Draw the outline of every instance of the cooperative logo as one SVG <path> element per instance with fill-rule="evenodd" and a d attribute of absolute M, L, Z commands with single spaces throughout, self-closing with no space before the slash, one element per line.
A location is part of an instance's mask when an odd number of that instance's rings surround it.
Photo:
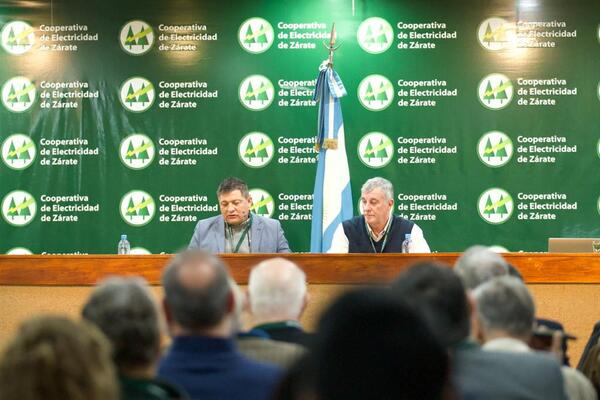
<path fill-rule="evenodd" d="M 34 103 L 36 96 L 36 86 L 27 78 L 18 76 L 11 79 L 4 84 L 2 88 L 2 101 L 5 107 L 10 111 L 18 113 L 28 110 Z"/>
<path fill-rule="evenodd" d="M 265 166 L 272 160 L 275 153 L 275 148 L 273 142 L 266 134 L 259 132 L 251 132 L 242 137 L 238 145 L 238 155 L 241 161 L 246 165 L 253 168 L 260 168 Z"/>
<path fill-rule="evenodd" d="M 143 112 L 151 107 L 155 99 L 155 90 L 153 84 L 145 78 L 139 77 L 134 77 L 125 81 L 120 88 L 120 99 L 123 106 L 128 110 L 134 112 Z"/>
<path fill-rule="evenodd" d="M 491 188 L 482 193 L 478 201 L 478 209 L 480 217 L 485 221 L 491 224 L 501 224 L 507 221 L 511 217 L 514 207 L 513 200 L 509 193 L 502 189 L 498 188 Z"/>
<path fill-rule="evenodd" d="M 151 253 L 150 251 L 142 247 L 135 247 L 130 249 L 130 254 L 133 255 L 150 255 Z"/>
<path fill-rule="evenodd" d="M 509 78 L 502 74 L 495 73 L 487 76 L 479 83 L 478 94 L 480 102 L 487 108 L 495 110 L 504 108 L 509 104 L 512 99 L 513 93 L 513 87 Z"/>
<path fill-rule="evenodd" d="M 516 34 L 515 25 L 501 18 L 488 18 L 479 25 L 478 32 L 478 38 L 479 42 L 485 49 L 493 51 L 501 50 L 511 48 L 515 42 L 516 38 Z"/>
<path fill-rule="evenodd" d="M 10 249 L 5 253 L 8 255 L 29 255 L 33 254 L 29 249 L 22 247 L 17 247 Z"/>
<path fill-rule="evenodd" d="M 600 80 L 598 84 L 597 91 L 598 98 L 600 101 Z"/>
<path fill-rule="evenodd" d="M 0 34 L 0 42 L 5 51 L 14 55 L 20 55 L 25 53 L 33 47 L 35 40 L 34 28 L 25 22 L 21 21 L 14 21 L 4 25 L 4 26 Z"/>
<path fill-rule="evenodd" d="M 367 109 L 373 111 L 380 111 L 388 107 L 392 103 L 394 96 L 394 89 L 392 84 L 385 76 L 379 75 L 370 75 L 363 79 L 358 86 L 358 97 L 361 104 Z"/>
<path fill-rule="evenodd" d="M 18 190 L 9 193 L 5 196 L 2 202 L 2 215 L 6 222 L 14 226 L 24 226 L 30 223 L 36 215 L 37 208 L 36 201 L 30 193 Z"/>
<path fill-rule="evenodd" d="M 274 39 L 274 32 L 270 23 L 263 18 L 255 17 L 243 22 L 238 31 L 238 40 L 243 49 L 250 53 L 257 54 L 267 51 L 273 43 Z"/>
<path fill-rule="evenodd" d="M 598 156 L 600 159 L 600 139 L 597 144 L 597 150 Z"/>
<path fill-rule="evenodd" d="M 483 135 L 478 142 L 477 150 L 480 160 L 486 165 L 492 167 L 500 167 L 506 165 L 510 160 L 513 154 L 513 145 L 511 139 L 504 133 L 497 131 L 492 131 Z"/>
<path fill-rule="evenodd" d="M 126 23 L 122 28 L 120 32 L 119 39 L 122 49 L 127 53 L 133 55 L 142 55 L 149 51 L 152 47 L 155 40 L 155 36 L 152 27 L 146 22 L 139 20 L 134 20 Z"/>
<path fill-rule="evenodd" d="M 597 207 L 599 214 L 600 212 L 600 198 L 599 196 L 597 203 Z"/>
<path fill-rule="evenodd" d="M 120 144 L 119 151 L 119 155 L 122 162 L 125 166 L 131 169 L 137 170 L 145 168 L 152 163 L 155 156 L 155 149 L 153 141 L 148 136 L 141 134 L 132 134 L 123 139 Z"/>
<path fill-rule="evenodd" d="M 120 214 L 124 221 L 130 225 L 135 226 L 142 226 L 148 224 L 154 217 L 156 209 L 155 203 L 152 197 L 146 192 L 138 190 L 133 190 L 123 196 L 120 202 Z"/>
<path fill-rule="evenodd" d="M 20 170 L 26 169 L 34 162 L 36 155 L 36 148 L 35 144 L 30 137 L 22 134 L 13 134 L 4 140 L 1 147 L 1 154 L 3 162 L 11 169 Z"/>
<path fill-rule="evenodd" d="M 361 48 L 368 53 L 375 54 L 383 53 L 390 48 L 393 42 L 394 33 L 392 27 L 385 19 L 377 17 L 373 17 L 367 19 L 361 23 L 357 31 L 357 40 Z"/>
<path fill-rule="evenodd" d="M 274 98 L 274 88 L 269 79 L 261 75 L 251 75 L 243 80 L 239 88 L 239 97 L 242 104 L 245 107 L 253 111 L 260 111 L 269 107 Z"/>
<path fill-rule="evenodd" d="M 360 140 L 358 144 L 357 150 L 359 158 L 362 162 L 362 163 L 371 168 L 381 168 L 387 165 L 391 160 L 394 154 L 394 148 L 393 143 L 387 135 L 379 132 L 372 132 L 363 136 Z"/>
<path fill-rule="evenodd" d="M 273 197 L 269 193 L 264 190 L 257 188 L 249 190 L 252 201 L 252 205 L 250 209 L 255 214 L 266 217 L 271 217 L 273 214 L 275 209 L 275 205 Z"/>

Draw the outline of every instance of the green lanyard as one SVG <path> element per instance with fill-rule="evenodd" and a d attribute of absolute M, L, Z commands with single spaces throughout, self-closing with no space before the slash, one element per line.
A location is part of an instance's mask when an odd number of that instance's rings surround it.
<path fill-rule="evenodd" d="M 248 225 L 244 230 L 234 250 L 232 245 L 233 254 L 234 253 L 238 253 L 239 250 L 243 242 L 248 234 L 252 224 L 252 215 L 251 213 L 249 218 L 250 220 Z M 229 227 L 230 236 L 233 240 L 233 231 L 229 225 Z M 248 240 L 249 244 L 249 248 L 250 246 L 250 240 Z M 231 244 L 233 244 L 232 241 Z"/>
<path fill-rule="evenodd" d="M 393 221 L 392 219 L 387 227 L 387 228 L 384 235 L 384 240 L 381 249 L 380 253 L 383 253 L 386 245 L 387 244 L 389 229 L 390 231 Z M 368 237 L 372 248 L 374 253 L 378 253 L 376 249 L 371 235 L 368 228 L 366 226 L 366 222 L 365 220 L 365 225 Z M 389 217 L 392 218 L 392 216 Z"/>

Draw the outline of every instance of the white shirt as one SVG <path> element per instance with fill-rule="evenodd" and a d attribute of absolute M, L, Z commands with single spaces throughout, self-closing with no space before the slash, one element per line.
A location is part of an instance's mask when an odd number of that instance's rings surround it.
<path fill-rule="evenodd" d="M 417 224 L 413 224 L 413 227 L 411 231 L 411 239 L 409 243 L 409 253 L 431 253 L 430 249 L 424 237 L 423 232 Z M 344 231 L 342 223 L 340 224 L 334 233 L 331 246 L 327 253 L 348 253 L 349 249 L 349 241 Z"/>

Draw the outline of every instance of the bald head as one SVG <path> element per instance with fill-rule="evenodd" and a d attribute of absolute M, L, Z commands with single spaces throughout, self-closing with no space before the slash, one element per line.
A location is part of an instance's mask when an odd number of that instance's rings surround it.
<path fill-rule="evenodd" d="M 256 317 L 265 320 L 298 320 L 304 308 L 306 300 L 306 277 L 303 271 L 294 263 L 282 258 L 275 258 L 263 262 L 254 267 L 250 274 L 248 287 L 251 313 Z"/>
<path fill-rule="evenodd" d="M 203 251 L 190 250 L 177 255 L 169 264 L 164 272 L 162 281 L 165 293 L 165 307 L 172 320 L 183 328 L 190 331 L 200 331 L 213 328 L 221 323 L 226 316 L 231 313 L 233 305 L 232 297 L 228 281 L 229 277 L 225 266 L 219 258 Z"/>

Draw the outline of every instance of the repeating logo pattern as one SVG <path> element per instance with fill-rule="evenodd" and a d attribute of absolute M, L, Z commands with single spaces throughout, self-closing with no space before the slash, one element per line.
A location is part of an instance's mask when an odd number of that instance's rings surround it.
<path fill-rule="evenodd" d="M 385 109 L 392 103 L 394 96 L 394 88 L 389 79 L 381 75 L 370 75 L 363 79 L 358 86 L 358 97 L 361 104 L 367 109 L 373 111 L 380 111 Z"/>
<path fill-rule="evenodd" d="M 143 112 L 151 107 L 155 99 L 155 89 L 152 83 L 146 79 L 141 77 L 132 77 L 124 82 L 121 86 L 120 91 L 120 99 L 123 106 L 128 110 L 134 112 Z"/>
<path fill-rule="evenodd" d="M 37 210 L 37 205 L 35 200 L 31 194 L 27 192 L 18 190 L 9 193 L 5 196 L 2 202 L 2 215 L 6 222 L 14 226 L 24 226 L 30 223 L 35 217 Z"/>
<path fill-rule="evenodd" d="M 15 55 L 22 55 L 31 49 L 35 42 L 35 30 L 28 23 L 21 21 L 14 21 L 4 25 L 4 26 L 0 34 L 0 39 L 3 49 L 10 54 Z"/>
<path fill-rule="evenodd" d="M 131 134 L 121 141 L 119 149 L 119 155 L 121 160 L 125 166 L 131 169 L 137 170 L 145 168 L 153 162 L 155 155 L 155 147 L 153 141 L 148 136 L 141 134 Z"/>
<path fill-rule="evenodd" d="M 258 215 L 266 217 L 271 217 L 273 214 L 275 209 L 275 205 L 273 197 L 266 191 L 262 189 L 256 188 L 249 191 L 253 202 L 251 209 L 252 212 Z"/>
<path fill-rule="evenodd" d="M 29 249 L 22 247 L 17 247 L 10 249 L 5 253 L 8 255 L 29 255 L 33 254 Z"/>
<path fill-rule="evenodd" d="M 124 221 L 130 225 L 135 226 L 142 226 L 148 224 L 154 217 L 156 209 L 155 203 L 152 197 L 146 192 L 139 190 L 133 190 L 123 196 L 120 202 L 120 214 Z"/>
<path fill-rule="evenodd" d="M 36 157 L 36 148 L 35 144 L 30 137 L 23 134 L 12 134 L 3 141 L 1 149 L 1 154 L 3 162 L 11 169 L 20 170 L 28 168 L 34 161 Z"/>
<path fill-rule="evenodd" d="M 17 113 L 27 111 L 33 104 L 36 98 L 36 86 L 27 78 L 18 76 L 11 79 L 4 84 L 2 88 L 2 101 L 5 107 L 10 111 Z"/>
<path fill-rule="evenodd" d="M 483 135 L 478 142 L 477 150 L 480 160 L 486 165 L 492 167 L 500 167 L 506 165 L 510 160 L 513 154 L 513 145 L 511 139 L 505 134 L 499 131 L 492 131 Z"/>
<path fill-rule="evenodd" d="M 367 19 L 361 23 L 357 31 L 357 39 L 360 46 L 366 52 L 373 54 L 378 54 L 384 52 L 390 48 L 393 43 L 394 33 L 392 27 L 385 19 L 377 17 L 373 17 Z"/>
<path fill-rule="evenodd" d="M 240 141 L 238 145 L 238 155 L 241 161 L 246 165 L 253 168 L 260 168 L 265 166 L 272 160 L 275 153 L 275 148 L 271 139 L 265 134 L 261 132 L 252 132 L 245 135 Z"/>
<path fill-rule="evenodd" d="M 494 73 L 487 76 L 479 83 L 478 94 L 480 102 L 487 108 L 495 110 L 504 108 L 511 102 L 513 94 L 513 87 L 509 78 L 502 74 Z"/>
<path fill-rule="evenodd" d="M 238 40 L 243 49 L 251 53 L 256 54 L 262 53 L 268 50 L 274 42 L 274 32 L 270 23 L 263 18 L 255 17 L 243 22 L 238 31 Z"/>
<path fill-rule="evenodd" d="M 147 53 L 152 47 L 155 40 L 155 36 L 152 27 L 146 22 L 139 20 L 134 20 L 126 23 L 121 30 L 120 33 L 119 39 L 122 49 L 129 54 L 136 55 L 141 55 Z"/>
<path fill-rule="evenodd" d="M 269 79 L 261 75 L 251 75 L 243 80 L 239 88 L 239 97 L 242 104 L 247 108 L 253 111 L 260 111 L 269 107 L 273 100 L 275 92 L 273 85 Z"/>
<path fill-rule="evenodd" d="M 478 38 L 479 42 L 485 49 L 493 51 L 507 49 L 513 47 L 516 42 L 516 29 L 514 23 L 510 23 L 501 18 L 489 18 L 481 23 L 478 29 Z"/>
<path fill-rule="evenodd" d="M 394 148 L 393 143 L 387 135 L 379 132 L 372 132 L 363 136 L 358 143 L 357 150 L 358 156 L 362 163 L 371 168 L 381 168 L 387 165 L 391 160 L 394 154 Z"/>
<path fill-rule="evenodd" d="M 513 200 L 509 193 L 502 189 L 498 188 L 491 188 L 482 193 L 478 201 L 478 208 L 479 214 L 483 220 L 491 224 L 501 224 L 507 221 L 511 217 L 514 207 Z"/>

